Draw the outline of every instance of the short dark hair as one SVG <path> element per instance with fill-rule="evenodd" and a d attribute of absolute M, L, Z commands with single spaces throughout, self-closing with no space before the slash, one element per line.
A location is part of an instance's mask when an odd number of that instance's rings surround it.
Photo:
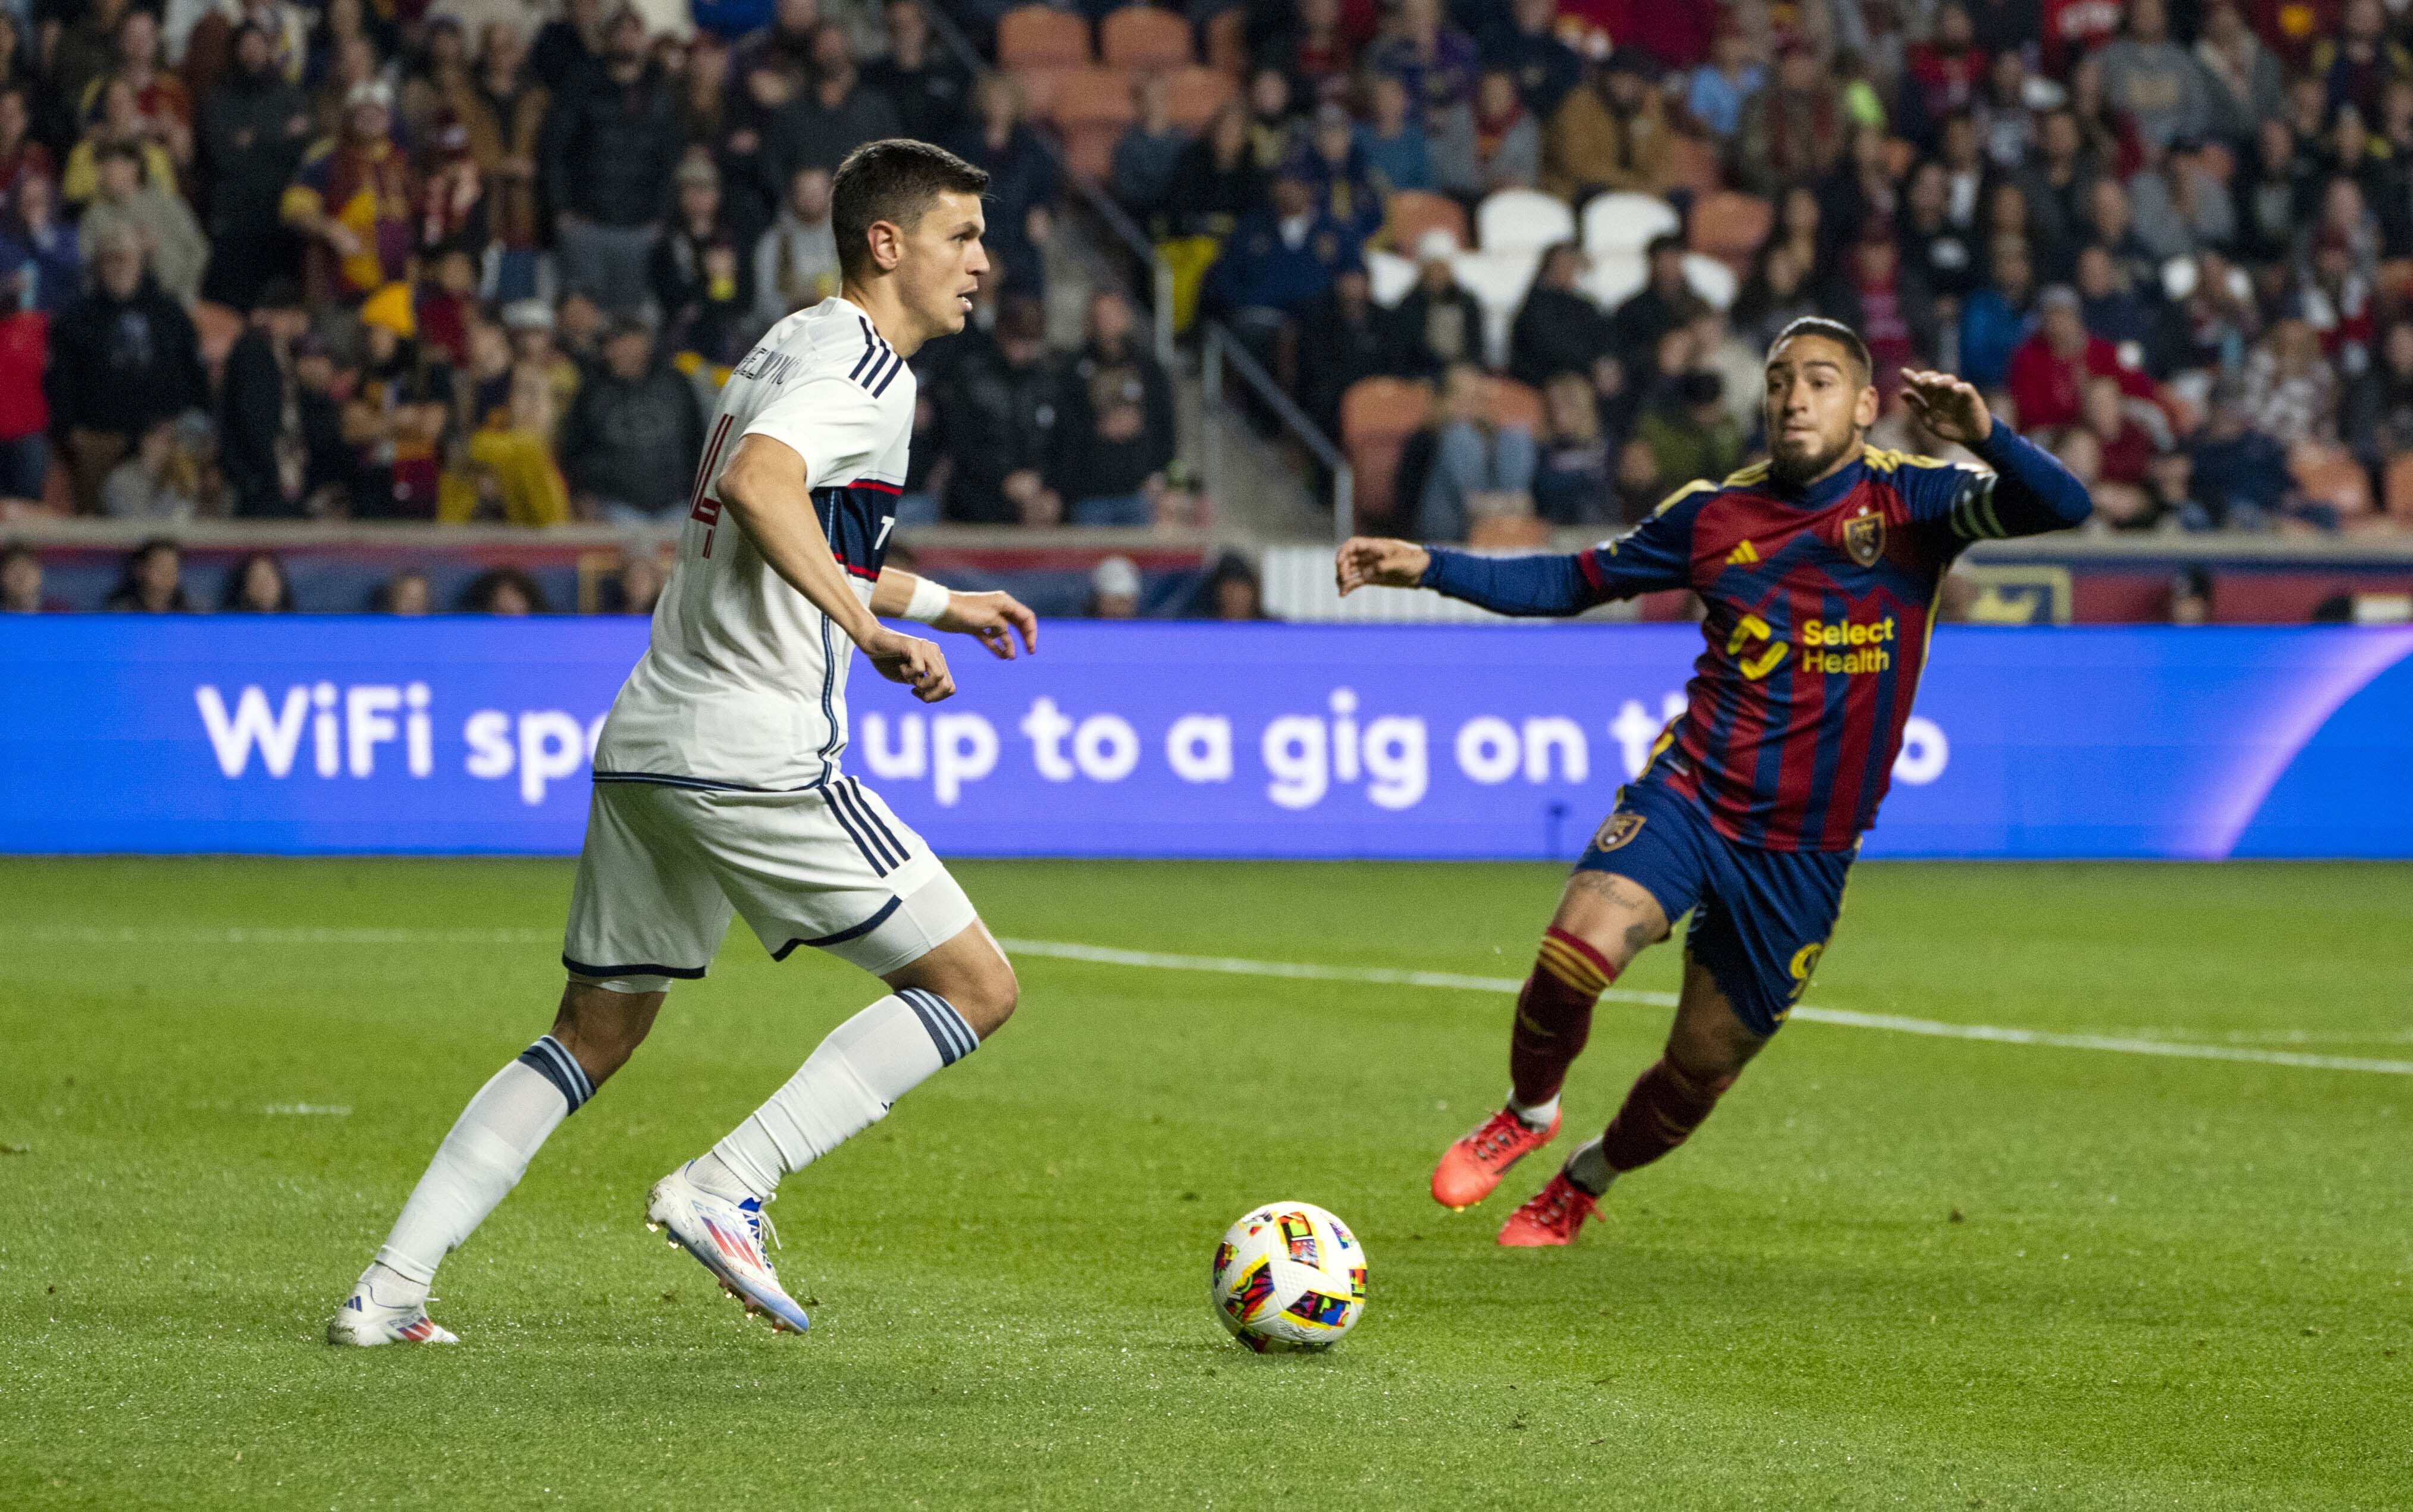
<path fill-rule="evenodd" d="M 1873 365 L 1868 348 L 1859 334 L 1843 322 L 1823 317 L 1810 316 L 1796 319 L 1782 329 L 1769 348 L 1768 358 L 1771 361 L 1777 351 L 1789 342 L 1802 336 L 1816 336 L 1833 341 L 1843 347 L 1857 366 L 1860 381 L 1864 385 L 1872 379 Z"/>
<path fill-rule="evenodd" d="M 831 218 L 843 274 L 856 278 L 872 271 L 866 233 L 875 222 L 885 221 L 909 229 L 917 224 L 941 192 L 983 194 L 991 180 L 987 171 L 936 145 L 907 139 L 888 139 L 866 143 L 848 155 L 839 166 L 833 184 Z"/>

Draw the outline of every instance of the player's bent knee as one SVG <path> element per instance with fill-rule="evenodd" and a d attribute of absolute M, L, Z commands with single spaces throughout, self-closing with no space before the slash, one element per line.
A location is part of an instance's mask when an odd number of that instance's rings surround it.
<path fill-rule="evenodd" d="M 662 991 L 629 991 L 623 985 L 574 979 L 566 985 L 551 1035 L 576 1058 L 593 1084 L 599 1086 L 627 1061 L 648 1034 L 665 995 Z"/>

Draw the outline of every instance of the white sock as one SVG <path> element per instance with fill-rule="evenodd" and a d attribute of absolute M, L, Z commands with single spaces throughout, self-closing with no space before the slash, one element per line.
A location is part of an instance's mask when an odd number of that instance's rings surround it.
<path fill-rule="evenodd" d="M 1566 1162 L 1564 1172 L 1573 1184 L 1595 1197 L 1605 1193 L 1618 1174 L 1606 1164 L 1603 1149 L 1604 1138 L 1596 1137 L 1577 1149 Z"/>
<path fill-rule="evenodd" d="M 405 1207 L 364 1282 L 381 1267 L 393 1278 L 377 1277 L 376 1298 L 392 1306 L 422 1301 L 444 1255 L 466 1239 L 520 1179 L 536 1150 L 562 1121 L 592 1096 L 593 1087 L 575 1059 L 548 1034 L 497 1073 L 474 1096 L 445 1138 Z M 417 1286 L 418 1296 L 399 1295 L 407 1286 Z"/>
<path fill-rule="evenodd" d="M 735 1200 L 770 1198 L 782 1176 L 799 1170 L 884 1116 L 890 1106 L 923 1080 L 977 1048 L 978 1039 L 953 1006 L 936 993 L 906 987 L 876 1001 L 831 1031 L 792 1078 L 751 1116 L 688 1168 L 689 1178 L 708 1190 Z"/>
<path fill-rule="evenodd" d="M 1518 1103 L 1512 1092 L 1506 1103 L 1507 1108 L 1530 1127 L 1537 1129 L 1547 1128 L 1559 1115 L 1562 1098 L 1556 1093 L 1545 1102 L 1527 1106 Z"/>

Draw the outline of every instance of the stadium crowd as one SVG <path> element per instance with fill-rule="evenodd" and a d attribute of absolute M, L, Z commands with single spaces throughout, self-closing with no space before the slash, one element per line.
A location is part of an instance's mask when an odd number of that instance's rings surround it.
<path fill-rule="evenodd" d="M 1184 9 L 942 0 L 999 68 L 963 68 L 911 0 L 35 0 L 0 13 L 0 512 L 3 516 L 561 522 L 675 520 L 719 374 L 777 318 L 836 289 L 830 173 L 854 144 L 901 131 L 949 144 L 993 173 L 989 277 L 973 328 L 926 350 L 903 521 L 1146 526 L 1197 518 L 1175 453 L 1173 385 L 1122 295 L 1095 291 L 1069 350 L 1051 348 L 1048 270 L 1067 162 L 1108 185 L 1174 270 L 1177 313 L 1225 320 L 1356 463 L 1363 516 L 1431 540 L 1530 541 L 1551 526 L 1629 522 L 1680 482 L 1733 468 L 1757 448 L 1757 361 L 1769 334 L 1799 314 L 1831 314 L 1866 333 L 1887 397 L 1905 364 L 1962 372 L 2095 486 L 2101 529 L 2413 530 L 2413 11 L 2367 0 L 1194 0 Z M 1896 404 L 1879 439 L 1929 451 Z"/>

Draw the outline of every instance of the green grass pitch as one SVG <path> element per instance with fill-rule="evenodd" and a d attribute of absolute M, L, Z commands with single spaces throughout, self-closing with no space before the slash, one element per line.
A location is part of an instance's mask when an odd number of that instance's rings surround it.
<path fill-rule="evenodd" d="M 827 959 L 772 965 L 740 926 L 708 982 L 677 989 L 647 1047 L 543 1152 L 520 1190 L 447 1266 L 436 1290 L 461 1348 L 331 1351 L 319 1331 L 466 1097 L 547 1024 L 570 868 L 548 862 L 18 862 L 0 870 L 0 1506 L 1359 1506 L 2403 1507 L 2413 1504 L 2413 1076 L 1937 1039 L 1804 1021 L 1786 1030 L 1687 1149 L 1621 1185 L 1575 1251 L 1505 1253 L 1490 1238 L 1565 1142 L 1474 1212 L 1447 1214 L 1424 1191 L 1432 1159 L 1503 1092 L 1508 1000 L 1485 992 L 1202 974 L 1025 956 L 1022 1014 L 1003 1034 L 783 1193 L 779 1263 L 817 1325 L 803 1340 L 745 1323 L 697 1266 L 641 1228 L 645 1186 L 750 1109 L 875 985 Z M 2393 1060 L 2413 1059 L 2413 867 L 1864 866 L 1809 1001 L 1870 1014 Z M 1519 977 L 1560 883 L 1549 867 L 973 864 L 958 872 L 1000 935 L 1168 952 Z M 1204 1300 L 1212 1243 L 1250 1206 L 1291 1196 L 1334 1208 L 1367 1241 L 1370 1306 L 1357 1331 L 1328 1356 L 1256 1358 L 1225 1341 Z M 1569 1091 L 1569 1130 L 1597 1127 L 1658 1045 L 1665 1010 L 1606 1003 Z M 1660 948 L 1622 986 L 1672 988 L 1677 956 Z"/>

